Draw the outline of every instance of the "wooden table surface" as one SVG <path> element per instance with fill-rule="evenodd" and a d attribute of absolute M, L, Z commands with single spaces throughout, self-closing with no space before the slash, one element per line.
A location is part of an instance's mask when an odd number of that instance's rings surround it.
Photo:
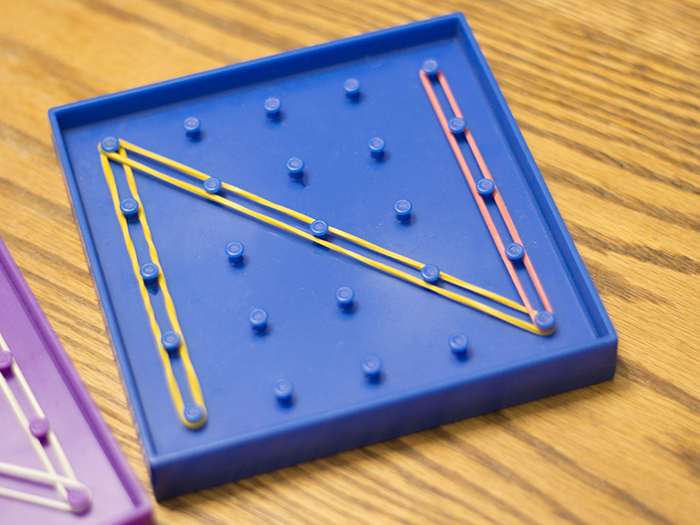
<path fill-rule="evenodd" d="M 700 224 L 700 4 L 691 0 L 610 0 L 606 2 L 537 0 L 466 1 L 392 0 L 270 0 L 266 2 L 210 0 L 0 0 L 0 232 L 141 480 L 149 487 L 148 476 L 51 141 L 47 112 L 50 107 L 254 58 L 455 11 L 465 12 L 606 305 L 620 336 L 617 375 L 613 381 L 159 503 L 155 512 L 161 524 L 309 523 L 700 523 Z"/>

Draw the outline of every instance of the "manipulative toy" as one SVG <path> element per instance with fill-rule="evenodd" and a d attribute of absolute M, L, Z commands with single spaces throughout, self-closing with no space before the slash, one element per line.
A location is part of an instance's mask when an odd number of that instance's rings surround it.
<path fill-rule="evenodd" d="M 56 147 L 150 467 L 156 496 L 161 499 L 610 379 L 614 375 L 617 335 L 500 91 L 462 14 L 456 14 L 338 41 L 57 108 L 49 111 Z"/>
<path fill-rule="evenodd" d="M 151 505 L 104 421 L 4 244 L 0 239 L 0 522 L 4 525 L 93 525 L 109 523 L 115 525 L 145 525 L 151 522 Z"/>

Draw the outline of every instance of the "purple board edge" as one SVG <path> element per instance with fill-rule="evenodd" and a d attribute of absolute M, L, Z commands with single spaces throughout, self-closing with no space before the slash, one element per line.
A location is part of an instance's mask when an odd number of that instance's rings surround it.
<path fill-rule="evenodd" d="M 104 525 L 145 525 L 153 523 L 152 516 L 152 505 L 115 439 L 111 433 L 97 406 L 87 390 L 71 360 L 63 348 L 56 334 L 1 237 L 0 239 L 0 265 L 8 277 L 9 283 L 19 298 L 60 374 L 69 388 L 73 397 L 112 466 L 134 504 L 134 509 L 115 518 Z"/>

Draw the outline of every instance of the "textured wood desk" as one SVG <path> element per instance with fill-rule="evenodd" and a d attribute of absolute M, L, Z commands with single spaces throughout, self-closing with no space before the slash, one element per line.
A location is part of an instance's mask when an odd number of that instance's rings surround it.
<path fill-rule="evenodd" d="M 287 50 L 459 10 L 467 15 L 620 334 L 618 371 L 614 381 L 167 501 L 157 506 L 157 519 L 162 524 L 263 522 L 296 523 L 466 523 L 697 523 L 700 519 L 700 211 L 700 4 L 690 1 L 613 0 L 605 3 L 507 0 L 459 2 L 418 0 L 330 1 L 277 0 L 264 3 L 180 0 L 3 0 L 0 11 L 0 231 L 138 474 L 147 486 L 148 477 L 53 149 L 46 111 L 53 106 Z"/>

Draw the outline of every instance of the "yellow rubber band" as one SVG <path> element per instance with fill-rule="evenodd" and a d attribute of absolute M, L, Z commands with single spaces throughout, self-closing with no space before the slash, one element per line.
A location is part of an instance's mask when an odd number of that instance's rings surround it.
<path fill-rule="evenodd" d="M 497 318 L 517 327 L 538 335 L 547 335 L 553 331 L 544 331 L 532 324 L 502 312 L 482 303 L 441 288 L 409 274 L 336 245 L 278 220 L 216 195 L 210 194 L 198 187 L 179 180 L 133 160 L 125 156 L 114 153 L 103 153 L 110 159 L 139 170 L 165 182 L 257 219 L 263 222 L 304 238 L 352 258 L 377 269 L 455 301 Z M 173 161 L 172 166 L 180 169 L 180 165 L 186 168 L 185 173 L 192 174 L 201 180 L 210 178 L 202 173 Z M 124 141 L 120 141 L 124 146 L 138 153 L 145 151 L 140 148 L 136 149 Z M 155 161 L 165 157 L 156 156 Z"/>
<path fill-rule="evenodd" d="M 139 287 L 143 301 L 151 326 L 173 401 L 181 423 L 190 428 L 195 429 L 200 427 L 206 422 L 207 414 L 200 386 L 188 354 L 183 334 L 179 326 L 170 294 L 166 292 L 167 286 L 162 270 L 159 276 L 159 283 L 163 291 L 169 315 L 174 328 L 180 334 L 182 339 L 180 351 L 187 372 L 191 393 L 196 402 L 200 404 L 204 410 L 204 416 L 198 421 L 194 423 L 189 422 L 184 416 L 184 401 L 172 368 L 169 354 L 163 346 L 161 341 L 162 333 L 153 309 L 148 291 L 140 275 L 140 268 L 135 248 L 131 238 L 127 222 L 120 209 L 120 200 L 113 172 L 106 154 L 100 150 L 103 170 L 110 190 L 116 213 Z M 145 234 L 154 263 L 160 266 L 143 210 L 130 167 L 125 165 L 125 169 L 134 198 L 139 204 L 139 213 L 144 229 Z"/>
<path fill-rule="evenodd" d="M 332 234 L 387 257 L 396 260 L 413 268 L 420 270 L 424 264 L 386 249 L 334 227 L 328 228 Z M 444 281 L 489 299 L 520 312 L 527 313 L 527 309 L 522 305 L 514 301 L 445 273 L 441 272 L 440 276 Z M 308 224 L 314 222 L 313 218 L 291 209 L 277 204 L 230 184 L 222 182 L 222 187 L 229 191 L 269 208 L 287 215 Z M 121 147 L 149 158 L 201 180 L 207 180 L 209 176 L 197 170 L 173 160 L 144 149 L 120 139 Z"/>
<path fill-rule="evenodd" d="M 139 204 L 138 214 L 144 232 L 144 236 L 149 247 L 152 262 L 160 268 L 158 283 L 162 291 L 168 315 L 174 330 L 182 337 L 178 352 L 187 373 L 190 390 L 194 401 L 201 405 L 205 412 L 204 418 L 193 424 L 188 422 L 187 426 L 191 428 L 198 428 L 206 422 L 206 409 L 200 384 L 190 358 L 185 338 L 178 319 L 174 303 L 168 288 L 166 278 L 155 247 L 145 213 L 145 209 L 139 195 L 137 186 L 130 166 L 124 165 L 127 181 L 133 197 Z M 122 147 L 119 152 L 127 157 L 126 152 Z"/>

